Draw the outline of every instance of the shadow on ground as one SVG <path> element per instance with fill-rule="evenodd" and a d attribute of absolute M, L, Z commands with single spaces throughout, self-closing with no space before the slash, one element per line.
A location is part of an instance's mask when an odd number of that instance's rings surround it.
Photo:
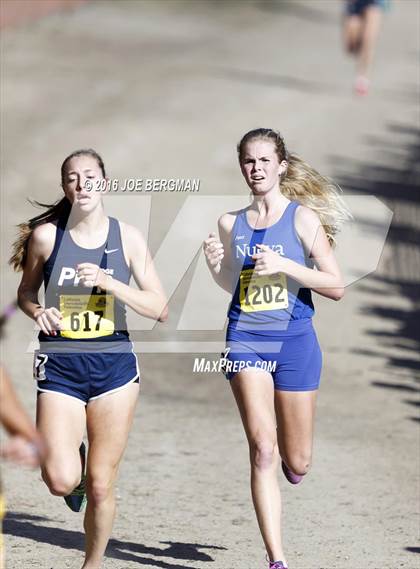
<path fill-rule="evenodd" d="M 418 355 L 420 351 L 420 303 L 419 299 L 420 281 L 420 254 L 418 250 L 420 239 L 420 198 L 418 189 L 420 185 L 420 129 L 398 125 L 389 125 L 389 132 L 393 138 L 383 139 L 368 137 L 367 144 L 376 146 L 386 166 L 333 157 L 339 173 L 335 178 L 347 193 L 373 195 L 382 200 L 395 213 L 385 246 L 390 253 L 388 262 L 381 264 L 381 268 L 358 285 L 362 291 L 375 295 L 375 302 L 370 301 L 361 307 L 362 312 L 371 316 L 371 328 L 364 330 L 366 334 L 376 336 L 378 349 L 374 351 L 359 349 L 354 351 L 375 358 L 385 358 L 389 373 L 383 381 L 372 381 L 372 385 L 406 395 L 413 396 L 420 391 L 417 384 L 420 380 L 420 363 Z M 409 301 L 410 308 L 404 309 L 393 306 L 392 297 L 400 296 Z M 409 398 L 402 401 L 413 411 L 418 407 L 418 402 Z M 378 326 L 378 322 L 386 322 L 385 330 Z M 418 416 L 409 416 L 410 420 L 419 421 Z M 389 331 L 389 323 L 393 324 L 393 331 Z"/>
<path fill-rule="evenodd" d="M 106 552 L 106 557 L 126 561 L 136 562 L 146 566 L 152 566 L 164 569 L 195 569 L 190 565 L 186 566 L 176 562 L 183 560 L 187 561 L 212 562 L 214 558 L 202 550 L 227 550 L 223 547 L 204 544 L 171 542 L 173 541 L 160 541 L 162 548 L 150 547 L 143 544 L 126 541 L 111 539 Z M 84 536 L 81 532 L 65 530 L 58 527 L 53 527 L 39 524 L 42 522 L 50 523 L 54 521 L 44 517 L 11 511 L 13 512 L 8 512 L 4 521 L 3 531 L 4 535 L 11 535 L 67 549 L 84 550 Z M 176 561 L 166 561 L 166 557 Z M 145 555 L 155 558 L 143 557 Z"/>

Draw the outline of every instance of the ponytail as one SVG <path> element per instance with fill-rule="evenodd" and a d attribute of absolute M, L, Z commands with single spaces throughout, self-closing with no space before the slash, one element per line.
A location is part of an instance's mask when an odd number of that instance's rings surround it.
<path fill-rule="evenodd" d="M 303 205 L 308 207 L 317 213 L 329 241 L 332 246 L 336 245 L 336 236 L 342 224 L 352 218 L 352 217 L 341 195 L 341 189 L 329 179 L 323 176 L 296 154 L 293 153 L 288 156 L 288 166 L 287 171 L 280 182 L 280 192 L 289 199 L 297 201 Z"/>
<path fill-rule="evenodd" d="M 45 204 L 35 201 L 30 201 L 31 205 L 47 208 L 46 211 L 32 218 L 28 221 L 18 225 L 19 231 L 18 237 L 12 246 L 13 253 L 8 262 L 16 272 L 22 270 L 25 266 L 27 255 L 28 244 L 34 230 L 39 225 L 57 220 L 61 218 L 68 219 L 71 211 L 71 205 L 67 198 L 63 197 L 62 199 L 53 204 Z"/>

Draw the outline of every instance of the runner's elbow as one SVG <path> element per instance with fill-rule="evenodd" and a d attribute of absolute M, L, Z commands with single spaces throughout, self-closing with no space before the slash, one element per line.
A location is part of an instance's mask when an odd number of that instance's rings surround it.
<path fill-rule="evenodd" d="M 345 286 L 334 289 L 333 289 L 331 298 L 336 301 L 337 301 L 341 300 L 344 296 L 345 288 L 343 287 Z"/>
<path fill-rule="evenodd" d="M 168 318 L 169 314 L 168 306 L 166 304 L 163 309 L 160 313 L 157 319 L 160 322 L 166 322 Z"/>

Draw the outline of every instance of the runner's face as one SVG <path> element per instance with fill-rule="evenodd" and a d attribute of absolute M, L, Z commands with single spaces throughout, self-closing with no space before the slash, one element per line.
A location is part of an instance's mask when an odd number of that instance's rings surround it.
<path fill-rule="evenodd" d="M 278 189 L 279 183 L 279 176 L 287 169 L 287 162 L 283 161 L 279 164 L 278 157 L 276 153 L 274 144 L 266 140 L 256 139 L 245 144 L 240 163 L 242 173 L 249 187 L 254 195 L 263 195 L 274 188 Z"/>
<path fill-rule="evenodd" d="M 73 206 L 86 213 L 93 210 L 101 200 L 101 194 L 97 189 L 98 182 L 103 178 L 102 172 L 95 158 L 88 155 L 83 155 L 72 158 L 67 164 L 63 182 L 63 189 L 66 196 Z"/>

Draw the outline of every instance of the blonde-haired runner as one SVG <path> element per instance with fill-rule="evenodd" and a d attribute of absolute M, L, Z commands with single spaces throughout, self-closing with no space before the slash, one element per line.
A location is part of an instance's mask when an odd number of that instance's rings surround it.
<path fill-rule="evenodd" d="M 237 147 L 241 172 L 252 193 L 253 202 L 248 208 L 224 214 L 219 220 L 219 239 L 213 233 L 203 243 L 208 266 L 216 283 L 233 295 L 228 314 L 227 347 L 224 357 L 225 374 L 231 385 L 240 413 L 250 448 L 252 497 L 260 529 L 269 559 L 269 569 L 282 569 L 288 567 L 281 539 L 281 501 L 277 470 L 280 460 L 284 474 L 290 483 L 298 484 L 308 472 L 311 463 L 315 402 L 321 374 L 322 355 L 312 323 L 314 311 L 310 290 L 336 301 L 343 297 L 344 285 L 332 248 L 340 224 L 350 216 L 337 187 L 297 156 L 289 154 L 281 134 L 271 129 L 259 128 L 246 133 Z"/>

